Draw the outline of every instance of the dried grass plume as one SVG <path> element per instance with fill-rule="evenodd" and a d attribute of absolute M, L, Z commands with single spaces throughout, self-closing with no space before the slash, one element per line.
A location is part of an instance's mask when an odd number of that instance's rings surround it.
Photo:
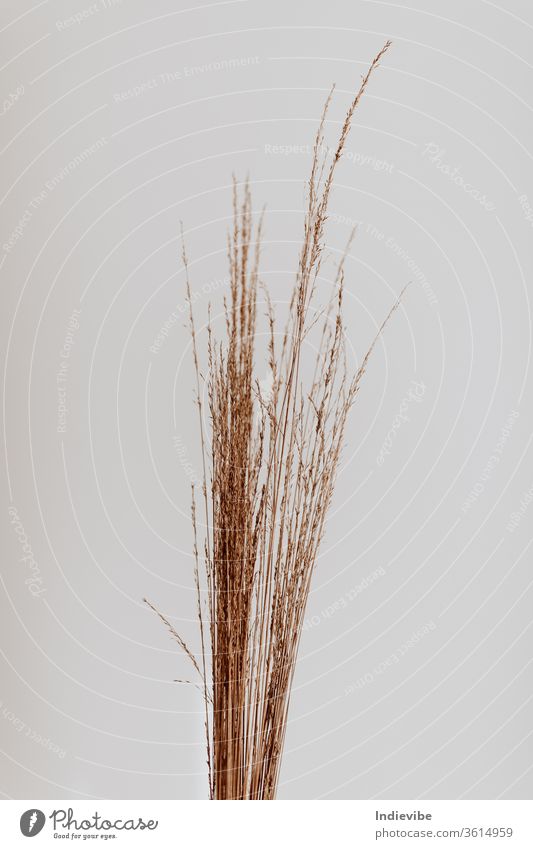
<path fill-rule="evenodd" d="M 327 99 L 315 138 L 302 242 L 287 323 L 280 332 L 270 298 L 259 277 L 262 220 L 254 227 L 249 184 L 233 192 L 233 228 L 228 238 L 230 289 L 225 306 L 225 339 L 217 339 L 210 325 L 207 334 L 207 376 L 203 382 L 193 310 L 187 258 L 183 250 L 190 318 L 203 465 L 203 484 L 199 494 L 192 488 L 195 577 L 200 638 L 198 657 L 190 650 L 168 620 L 150 604 L 191 661 L 203 695 L 210 799 L 272 800 L 276 795 L 292 685 L 307 599 L 335 483 L 347 420 L 376 340 L 399 302 L 394 304 L 359 367 L 354 371 L 346 359 L 343 322 L 344 256 L 338 268 L 332 300 L 321 311 L 311 308 L 324 256 L 324 231 L 336 167 L 343 153 L 355 111 L 375 69 L 389 47 L 388 41 L 372 62 L 348 110 L 333 154 L 325 152 L 324 129 L 333 90 Z M 256 378 L 258 291 L 266 303 L 268 334 L 268 392 Z M 304 367 L 304 343 L 311 332 L 318 341 L 314 368 Z M 209 440 L 204 429 L 205 418 L 209 423 Z M 203 410 L 204 389 L 207 409 Z"/>

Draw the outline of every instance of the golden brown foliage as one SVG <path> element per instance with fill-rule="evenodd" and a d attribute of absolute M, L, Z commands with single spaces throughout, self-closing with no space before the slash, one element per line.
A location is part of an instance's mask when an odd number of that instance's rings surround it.
<path fill-rule="evenodd" d="M 192 512 L 195 541 L 195 578 L 202 658 L 198 661 L 167 620 L 159 614 L 199 672 L 204 699 L 210 798 L 215 799 L 275 799 L 291 690 L 306 604 L 341 453 L 346 421 L 375 343 L 396 302 L 355 374 L 350 374 L 345 360 L 343 314 L 344 257 L 339 264 L 332 301 L 320 314 L 310 308 L 323 260 L 325 223 L 335 170 L 343 151 L 355 111 L 373 71 L 388 48 L 388 41 L 373 61 L 348 111 L 332 156 L 324 152 L 324 126 L 332 94 L 327 99 L 315 139 L 302 244 L 287 323 L 279 337 L 273 308 L 266 290 L 270 392 L 264 392 L 255 377 L 256 335 L 261 223 L 254 230 L 250 189 L 246 183 L 241 199 L 234 184 L 233 229 L 227 241 L 231 291 L 225 307 L 226 334 L 222 344 L 208 327 L 207 400 L 210 428 L 208 452 L 201 397 L 202 384 L 186 255 L 184 251 L 203 460 L 204 465 L 202 539 L 200 544 L 194 490 Z M 308 380 L 302 361 L 304 340 L 318 320 L 321 324 L 313 377 Z"/>

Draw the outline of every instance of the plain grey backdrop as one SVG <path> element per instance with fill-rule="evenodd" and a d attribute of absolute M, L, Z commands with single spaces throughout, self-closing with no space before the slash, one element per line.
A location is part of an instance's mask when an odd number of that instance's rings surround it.
<path fill-rule="evenodd" d="M 327 238 L 331 260 L 321 278 L 327 298 L 337 258 L 356 222 L 358 231 L 347 262 L 346 332 L 354 364 L 360 361 L 381 319 L 406 283 L 413 282 L 371 362 L 349 424 L 342 467 L 310 598 L 292 701 L 279 798 L 529 798 L 533 790 L 531 609 L 533 492 L 531 355 L 533 10 L 526 0 L 399 2 L 380 0 L 183 2 L 4 0 L 0 3 L 1 85 L 1 335 L 3 374 L 0 791 L 5 798 L 205 798 L 207 794 L 201 697 L 195 689 L 172 681 L 190 675 L 188 663 L 141 598 L 148 595 L 193 646 L 198 646 L 191 562 L 190 483 L 199 477 L 200 462 L 179 239 L 180 220 L 185 230 L 198 320 L 203 324 L 209 299 L 217 323 L 227 282 L 225 242 L 231 208 L 231 179 L 250 176 L 256 210 L 267 204 L 262 274 L 282 315 L 301 239 L 309 149 L 328 90 L 337 84 L 326 131 L 331 144 L 360 77 L 387 37 L 394 41 L 360 106 L 337 177 Z"/>

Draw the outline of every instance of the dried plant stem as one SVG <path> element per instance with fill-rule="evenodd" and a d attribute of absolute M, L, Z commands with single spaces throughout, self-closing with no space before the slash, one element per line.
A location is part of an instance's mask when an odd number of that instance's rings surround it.
<path fill-rule="evenodd" d="M 225 308 L 226 338 L 221 344 L 208 327 L 207 405 L 210 423 L 210 445 L 207 449 L 201 393 L 204 383 L 200 370 L 187 258 L 183 249 L 190 320 L 204 479 L 202 489 L 204 524 L 201 548 L 193 489 L 194 571 L 202 655 L 198 661 L 164 616 L 157 613 L 188 656 L 200 678 L 204 700 L 210 799 L 275 799 L 292 685 L 307 599 L 335 482 L 348 417 L 374 345 L 398 302 L 391 309 L 356 373 L 348 374 L 342 319 L 345 253 L 339 265 L 334 295 L 325 311 L 315 314 L 311 306 L 322 264 L 328 204 L 337 165 L 342 155 L 355 111 L 374 70 L 389 47 L 388 41 L 372 62 L 348 110 L 332 157 L 324 149 L 324 127 L 333 92 L 327 99 L 315 139 L 302 244 L 287 324 L 278 345 L 274 310 L 266 291 L 270 393 L 263 393 L 255 377 L 257 302 L 262 219 L 254 230 L 250 189 L 246 182 L 240 199 L 234 182 L 232 231 L 228 239 L 230 289 Z M 318 352 L 310 380 L 303 365 L 303 344 L 310 333 L 318 332 Z"/>

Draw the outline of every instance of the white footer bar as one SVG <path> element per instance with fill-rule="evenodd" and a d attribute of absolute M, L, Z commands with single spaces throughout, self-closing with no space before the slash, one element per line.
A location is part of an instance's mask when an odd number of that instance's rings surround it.
<path fill-rule="evenodd" d="M 507 849 L 533 849 L 533 804 L 529 801 L 469 801 L 435 800 L 419 802 L 406 800 L 366 801 L 282 801 L 271 803 L 150 800 L 95 800 L 91 801 L 55 800 L 0 801 L 0 828 L 2 847 L 81 845 L 128 847 L 184 847 L 192 849 L 312 849 L 337 845 L 340 849 L 366 849 L 370 847 L 404 847 L 420 849 L 456 846 Z M 28 838 L 34 837 L 36 842 L 29 845 Z"/>

